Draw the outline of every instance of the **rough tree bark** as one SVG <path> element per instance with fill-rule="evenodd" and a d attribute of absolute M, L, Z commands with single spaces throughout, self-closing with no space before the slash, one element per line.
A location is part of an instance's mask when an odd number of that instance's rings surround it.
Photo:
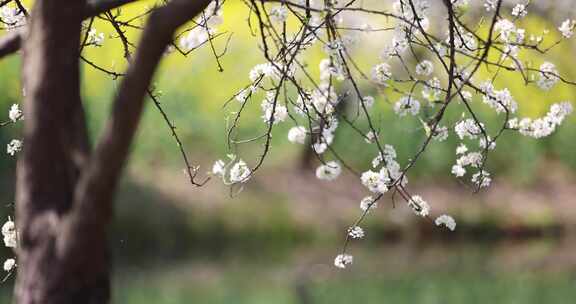
<path fill-rule="evenodd" d="M 124 4 L 131 0 L 99 0 L 89 2 L 78 0 L 36 0 L 26 29 L 0 42 L 0 58 L 22 48 L 22 71 L 25 94 L 24 105 L 24 141 L 26 146 L 18 161 L 16 201 L 17 207 L 17 223 L 20 234 L 20 245 L 17 252 L 19 265 L 14 301 L 21 304 L 86 303 L 108 303 L 110 298 L 110 266 L 107 244 L 107 228 L 112 216 L 114 192 L 142 113 L 146 92 L 165 50 L 177 28 L 201 12 L 211 0 L 173 0 L 164 6 L 157 8 L 150 16 L 135 55 L 113 101 L 113 109 L 94 150 L 90 149 L 80 92 L 79 53 L 81 23 L 84 18 Z"/>

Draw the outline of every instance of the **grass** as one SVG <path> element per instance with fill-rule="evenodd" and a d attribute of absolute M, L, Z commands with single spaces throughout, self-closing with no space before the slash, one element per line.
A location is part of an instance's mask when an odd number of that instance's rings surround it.
<path fill-rule="evenodd" d="M 164 278 L 160 276 L 150 280 L 133 281 L 117 289 L 115 296 L 115 303 L 135 304 L 145 304 L 149 303 L 162 304 L 191 303 L 216 304 L 282 304 L 286 303 L 301 304 L 309 303 L 344 304 L 352 303 L 375 304 L 389 303 L 432 304 L 486 304 L 512 304 L 516 303 L 529 304 L 553 303 L 557 304 L 572 303 L 576 281 L 567 274 L 513 273 L 500 273 L 494 274 L 481 271 L 412 272 L 393 275 L 382 269 L 385 273 L 369 275 L 344 273 L 333 275 L 328 279 L 323 279 L 307 282 L 296 282 L 280 275 L 272 279 L 247 266 L 243 271 L 227 270 L 217 280 L 197 281 L 176 280 L 172 277 Z"/>

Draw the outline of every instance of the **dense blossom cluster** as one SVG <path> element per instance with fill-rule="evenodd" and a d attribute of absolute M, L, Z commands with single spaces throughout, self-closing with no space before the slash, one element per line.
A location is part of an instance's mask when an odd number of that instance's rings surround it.
<path fill-rule="evenodd" d="M 537 138 L 550 135 L 572 111 L 571 104 L 566 102 L 552 105 L 548 114 L 541 119 L 515 118 L 520 108 L 512 90 L 496 81 L 501 70 L 518 73 L 528 85 L 547 91 L 552 90 L 560 83 L 566 83 L 553 63 L 545 61 L 537 68 L 529 67 L 521 55 L 533 51 L 544 53 L 548 33 L 529 33 L 520 22 L 528 16 L 531 6 L 529 2 L 518 2 L 508 6 L 499 0 L 473 1 L 453 0 L 439 8 L 424 0 L 395 0 L 390 7 L 374 9 L 366 2 L 314 1 L 300 0 L 267 5 L 251 1 L 249 8 L 258 16 L 256 24 L 261 36 L 261 49 L 267 61 L 255 66 L 249 73 L 250 84 L 234 96 L 241 106 L 240 111 L 234 113 L 236 123 L 247 103 L 262 96 L 261 111 L 266 133 L 251 140 L 230 139 L 233 144 L 264 140 L 265 152 L 270 148 L 272 132 L 276 124 L 292 124 L 287 133 L 288 142 L 309 146 L 321 162 L 316 171 L 316 178 L 325 181 L 336 180 L 347 166 L 344 159 L 332 147 L 337 129 L 342 126 L 352 127 L 365 142 L 378 150 L 371 167 L 358 173 L 359 181 L 370 195 L 360 200 L 361 220 L 348 229 L 344 251 L 333 261 L 337 267 L 344 268 L 353 261 L 353 257 L 345 253 L 348 240 L 364 238 L 364 230 L 358 225 L 369 211 L 375 208 L 384 195 L 391 193 L 400 195 L 415 214 L 422 217 L 430 217 L 434 210 L 421 196 L 409 194 L 406 174 L 432 141 L 441 142 L 454 135 L 460 142 L 456 150 L 456 162 L 450 172 L 459 178 L 468 178 L 470 184 L 479 189 L 490 185 L 492 177 L 486 166 L 487 154 L 496 148 L 496 142 L 504 132 L 517 131 L 521 134 Z M 389 143 L 382 142 L 381 131 L 374 126 L 374 110 L 382 108 L 378 96 L 364 93 L 371 85 L 389 100 L 387 95 L 398 96 L 389 108 L 401 119 L 416 119 L 422 123 L 426 139 L 420 151 L 405 164 L 401 165 L 394 147 Z M 363 38 L 377 28 L 386 28 L 389 33 L 374 64 L 366 69 L 359 67 L 352 54 Z M 483 105 L 508 122 L 495 131 L 489 130 L 486 121 L 481 121 L 475 111 Z M 303 56 L 314 45 L 320 45 L 325 57 L 319 60 L 317 77 Z M 559 24 L 558 31 L 563 39 L 571 38 L 575 23 L 570 19 Z M 454 231 L 457 223 L 451 216 L 443 214 L 435 219 L 435 224 Z M 445 110 L 459 107 L 463 113 L 460 119 L 449 121 L 444 117 Z M 487 14 L 481 20 L 466 15 L 481 4 Z M 296 31 L 288 25 L 292 19 L 300 25 Z M 478 72 L 483 65 L 491 71 L 487 74 Z M 352 108 L 356 112 L 354 120 L 347 114 Z M 449 19 L 437 18 L 439 9 Z M 251 174 L 260 166 L 263 156 L 252 169 Z M 370 17 L 386 16 L 381 23 Z M 482 30 L 488 30 L 488 35 L 482 34 Z"/>
<path fill-rule="evenodd" d="M 376 208 L 385 196 L 400 197 L 417 217 L 431 218 L 436 212 L 424 198 L 408 189 L 408 172 L 431 145 L 453 137 L 458 143 L 455 153 L 456 159 L 450 173 L 479 189 L 491 185 L 492 177 L 487 167 L 487 156 L 504 133 L 514 132 L 537 139 L 551 135 L 573 110 L 570 102 L 553 103 L 546 115 L 540 118 L 519 118 L 522 102 L 502 77 L 518 77 L 528 87 L 550 92 L 561 84 L 573 85 L 545 55 L 547 51 L 573 37 L 576 21 L 572 19 L 555 20 L 552 31 L 530 32 L 523 24 L 535 6 L 534 1 L 470 0 L 449 0 L 441 1 L 419 0 L 371 1 L 309 0 L 261 1 L 249 0 L 244 2 L 250 12 L 248 22 L 252 34 L 256 36 L 263 60 L 246 73 L 247 85 L 230 99 L 236 102 L 226 104 L 233 109 L 229 120 L 228 141 L 231 153 L 213 164 L 210 174 L 228 185 L 241 187 L 251 179 L 271 150 L 272 137 L 280 127 L 288 131 L 282 137 L 292 143 L 306 148 L 319 159 L 314 175 L 323 182 L 335 181 L 351 166 L 336 149 L 335 138 L 339 129 L 348 128 L 360 139 L 360 148 L 372 152 L 372 161 L 359 170 L 350 170 L 367 192 L 359 201 L 360 217 L 347 231 L 344 248 L 334 261 L 335 267 L 344 268 L 353 263 L 353 257 L 346 252 L 348 242 L 365 237 L 365 231 L 360 226 L 365 217 Z M 213 1 L 194 21 L 177 35 L 172 47 L 184 55 L 204 45 L 209 45 L 219 65 L 220 55 L 215 50 L 215 39 L 223 34 L 217 30 L 224 22 L 223 1 Z M 381 110 L 392 112 L 398 119 L 417 122 L 421 130 L 422 145 L 414 148 L 412 155 L 399 155 L 378 124 Z M 239 126 L 243 114 L 248 108 L 257 109 L 262 128 L 261 133 L 248 139 L 240 138 Z M 24 14 L 11 5 L 0 7 L 0 18 L 8 29 L 25 24 Z M 86 45 L 99 46 L 115 36 L 97 31 L 90 23 L 86 29 Z M 258 143 L 263 150 L 256 162 L 240 155 L 240 144 Z M 435 217 L 434 224 L 455 231 L 456 221 L 447 214 Z M 13 124 L 24 117 L 18 106 L 14 105 L 9 111 L 9 122 Z M 7 154 L 14 155 L 23 148 L 22 141 L 14 139 L 7 146 Z M 483 119 L 485 113 L 501 119 L 503 124 L 493 126 Z M 379 49 L 360 59 L 356 54 L 376 44 Z M 9 259 L 3 266 L 11 270 L 17 262 Z M 16 230 L 7 240 L 16 247 Z M 456 112 L 457 116 L 444 115 L 449 111 Z M 321 52 L 321 58 L 314 62 L 317 52 Z M 534 53 L 539 57 L 537 63 L 532 60 Z"/>
<path fill-rule="evenodd" d="M 18 242 L 18 233 L 14 222 L 9 218 L 3 225 L 1 229 L 4 245 L 9 248 L 16 249 Z M 16 265 L 15 259 L 9 257 L 4 263 L 3 269 L 8 272 L 12 271 Z"/>

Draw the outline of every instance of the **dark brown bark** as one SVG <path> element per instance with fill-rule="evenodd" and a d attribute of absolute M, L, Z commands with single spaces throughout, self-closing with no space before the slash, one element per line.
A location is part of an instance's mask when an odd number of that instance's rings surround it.
<path fill-rule="evenodd" d="M 58 235 L 59 220 L 72 208 L 75 187 L 81 170 L 82 160 L 86 159 L 88 139 L 85 130 L 85 125 L 80 95 L 78 52 L 81 19 L 79 13 L 84 7 L 84 2 L 77 0 L 37 1 L 32 11 L 26 35 L 22 42 L 23 52 L 23 84 L 25 92 L 24 110 L 26 117 L 24 125 L 24 140 L 26 147 L 18 162 L 17 183 L 17 213 L 20 235 L 20 246 L 18 251 L 19 269 L 16 290 L 16 303 L 70 303 L 69 298 L 78 300 L 83 297 L 80 291 L 90 290 L 98 295 L 90 295 L 89 298 L 108 298 L 106 275 L 105 247 L 96 247 L 93 255 L 101 257 L 93 264 L 100 264 L 100 273 L 96 280 L 93 275 L 71 274 L 72 269 L 64 266 L 64 257 L 55 247 Z"/>
<path fill-rule="evenodd" d="M 165 50 L 177 28 L 201 12 L 211 0 L 174 0 L 152 13 L 145 28 L 134 59 L 130 64 L 113 103 L 113 110 L 95 149 L 91 154 L 80 93 L 79 58 L 81 23 L 86 11 L 85 0 L 37 0 L 31 14 L 25 35 L 20 36 L 23 53 L 23 83 L 26 94 L 24 102 L 24 138 L 25 148 L 18 162 L 17 175 L 17 223 L 20 234 L 18 253 L 18 275 L 15 293 L 17 304 L 108 303 L 110 298 L 110 272 L 107 242 L 107 228 L 112 216 L 113 196 L 141 116 L 146 93 Z M 131 1 L 104 1 L 95 1 L 107 7 Z"/>

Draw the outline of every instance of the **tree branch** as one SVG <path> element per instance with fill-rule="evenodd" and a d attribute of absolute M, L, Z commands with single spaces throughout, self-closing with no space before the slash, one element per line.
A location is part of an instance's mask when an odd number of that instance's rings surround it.
<path fill-rule="evenodd" d="M 105 12 L 122 6 L 139 0 L 92 0 L 87 2 L 87 3 L 81 18 L 85 19 L 93 17 Z M 22 36 L 27 32 L 25 27 L 19 30 L 15 30 L 1 37 L 0 38 L 0 59 L 4 57 L 12 54 L 16 52 L 20 49 L 21 45 Z"/>
<path fill-rule="evenodd" d="M 58 245 L 66 254 L 72 254 L 87 242 L 91 242 L 93 237 L 103 235 L 112 213 L 112 197 L 140 120 L 144 104 L 144 100 L 155 72 L 177 28 L 197 16 L 212 0 L 198 0 L 194 1 L 180 0 L 173 0 L 164 6 L 155 10 L 151 15 L 144 30 L 133 60 L 130 64 L 114 99 L 112 112 L 94 152 L 81 177 L 75 196 L 75 205 L 64 223 L 64 231 Z M 83 234 L 80 236 L 73 231 L 91 231 L 92 235 Z"/>
<path fill-rule="evenodd" d="M 7 34 L 0 37 L 0 59 L 8 55 L 12 54 L 16 52 L 20 49 L 21 45 L 21 30 L 13 30 Z"/>

